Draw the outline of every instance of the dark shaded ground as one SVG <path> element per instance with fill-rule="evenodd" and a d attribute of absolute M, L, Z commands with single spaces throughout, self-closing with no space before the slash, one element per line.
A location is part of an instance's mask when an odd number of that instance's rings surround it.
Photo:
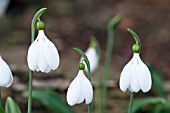
<path fill-rule="evenodd" d="M 169 80 L 170 70 L 169 72 L 170 62 L 170 53 L 168 52 L 170 47 L 169 40 L 170 42 L 170 26 L 169 22 L 170 18 L 169 11 L 170 13 L 170 2 L 167 0 L 142 0 L 144 1 L 136 0 L 118 0 L 114 1 L 110 0 L 49 0 L 13 0 L 8 9 L 6 14 L 0 20 L 0 48 L 2 56 L 10 65 L 14 73 L 15 80 L 13 85 L 9 91 L 5 89 L 6 95 L 11 94 L 10 91 L 15 93 L 14 97 L 22 106 L 23 111 L 27 106 L 26 99 L 20 98 L 21 92 L 27 88 L 28 78 L 28 69 L 26 59 L 27 49 L 30 43 L 30 24 L 33 16 L 38 9 L 42 7 L 46 7 L 49 9 L 44 14 L 42 18 L 46 25 L 45 31 L 47 35 L 54 43 L 58 49 L 61 57 L 61 63 L 59 69 L 50 73 L 50 75 L 41 75 L 37 72 L 35 76 L 34 87 L 42 87 L 43 82 L 48 78 L 49 81 L 46 87 L 51 87 L 58 90 L 64 95 L 69 83 L 75 76 L 78 69 L 78 64 L 80 56 L 73 50 L 74 47 L 78 47 L 84 50 L 88 47 L 89 39 L 90 35 L 95 35 L 101 45 L 101 46 L 104 55 L 105 50 L 107 33 L 106 35 L 106 26 L 110 19 L 117 14 L 120 14 L 123 18 L 116 32 L 115 45 L 112 60 L 111 72 L 110 76 L 111 84 L 113 83 L 112 87 L 109 91 L 109 99 L 108 103 L 117 103 L 112 106 L 108 106 L 108 112 L 122 112 L 122 110 L 126 105 L 128 97 L 124 97 L 124 93 L 120 92 L 117 84 L 120 74 L 122 68 L 125 64 L 132 56 L 131 47 L 134 42 L 134 40 L 130 34 L 126 30 L 127 27 L 133 28 L 140 36 L 142 43 L 142 50 L 141 55 L 144 60 L 149 62 L 156 67 L 166 80 Z M 44 112 L 45 108 L 41 111 L 41 105 L 35 102 L 33 107 L 36 113 Z M 100 68 L 102 69 L 102 67 L 104 56 L 102 54 L 102 63 Z M 80 111 L 76 112 L 82 112 L 76 105 L 75 109 Z M 65 86 L 57 85 L 62 82 Z M 167 92 L 170 89 L 167 83 Z M 84 106 L 82 109 L 86 109 Z"/>

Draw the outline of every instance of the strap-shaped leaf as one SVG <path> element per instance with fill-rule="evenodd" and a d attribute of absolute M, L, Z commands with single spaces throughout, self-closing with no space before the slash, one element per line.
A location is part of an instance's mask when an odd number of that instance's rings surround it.
<path fill-rule="evenodd" d="M 57 94 L 58 93 L 54 91 L 49 89 L 35 89 L 37 90 L 33 90 L 32 94 L 32 98 L 40 102 L 44 105 L 48 107 L 48 108 L 52 110 L 56 113 L 74 113 L 72 109 L 69 107 L 68 106 L 62 99 L 61 101 L 61 97 Z M 24 92 L 24 96 L 28 96 L 28 92 Z"/>
<path fill-rule="evenodd" d="M 17 104 L 15 102 L 11 97 L 8 97 L 6 103 L 5 108 L 5 112 L 8 113 L 21 113 L 21 111 Z"/>
<path fill-rule="evenodd" d="M 146 63 L 150 71 L 152 76 L 154 89 L 156 90 L 158 95 L 162 97 L 166 97 L 166 92 L 164 86 L 162 75 L 157 71 L 157 69 L 150 64 L 148 63 Z"/>
<path fill-rule="evenodd" d="M 141 98 L 139 100 L 139 98 L 134 100 L 132 111 L 132 113 L 138 113 L 143 107 L 150 106 L 154 107 L 155 106 L 161 104 L 165 104 L 166 102 L 167 101 L 163 98 L 159 97 L 149 97 L 145 98 Z"/>
<path fill-rule="evenodd" d="M 2 107 L 0 105 L 0 113 L 5 113 Z"/>

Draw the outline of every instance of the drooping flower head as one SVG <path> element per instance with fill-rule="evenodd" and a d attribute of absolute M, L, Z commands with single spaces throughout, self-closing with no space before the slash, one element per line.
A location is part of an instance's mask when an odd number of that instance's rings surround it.
<path fill-rule="evenodd" d="M 33 71 L 39 71 L 47 73 L 58 68 L 60 60 L 59 59 L 59 55 L 57 49 L 53 43 L 47 38 L 44 32 L 44 26 L 45 26 L 43 22 L 42 21 L 38 21 L 40 22 L 37 22 L 38 35 L 34 42 L 31 45 L 28 50 L 28 53 L 27 60 L 29 68 Z"/>
<path fill-rule="evenodd" d="M 11 71 L 9 67 L 5 61 L 3 60 L 1 56 L 0 57 L 0 86 L 2 87 L 6 87 L 6 88 L 10 86 L 11 86 L 11 85 L 13 81 L 13 76 Z"/>
<path fill-rule="evenodd" d="M 97 52 L 97 44 L 96 39 L 94 39 L 96 40 L 92 39 L 89 45 L 89 47 L 86 51 L 85 53 L 88 58 L 90 64 L 91 72 L 95 71 L 98 67 L 99 65 L 99 54 Z M 85 71 L 88 72 L 87 66 L 85 66 Z M 84 61 L 83 60 L 83 58 L 81 58 L 80 62 Z"/>
<path fill-rule="evenodd" d="M 85 103 L 87 104 L 91 103 L 91 102 L 93 98 L 93 90 L 92 86 L 90 82 L 84 74 L 83 70 L 84 70 L 85 67 L 83 63 L 80 63 L 79 71 L 76 77 L 71 83 L 68 89 L 67 94 L 67 101 L 70 106 L 72 106 L 76 104 L 78 104 L 82 103 L 85 99 Z"/>
<path fill-rule="evenodd" d="M 144 92 L 148 92 L 151 88 L 152 81 L 151 78 L 151 74 L 147 66 L 144 64 L 139 55 L 140 53 L 141 45 L 140 40 L 136 33 L 130 29 L 127 30 L 134 36 L 134 37 L 136 41 L 136 44 L 133 45 L 132 50 L 134 53 L 132 59 L 126 64 L 121 73 L 119 85 L 120 85 L 120 89 L 125 92 L 128 88 L 131 92 L 139 92 L 137 91 L 142 90 Z"/>

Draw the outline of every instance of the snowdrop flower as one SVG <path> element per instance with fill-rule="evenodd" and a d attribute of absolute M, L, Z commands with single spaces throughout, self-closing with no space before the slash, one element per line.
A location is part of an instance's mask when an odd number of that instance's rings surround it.
<path fill-rule="evenodd" d="M 86 51 L 85 53 L 88 59 L 90 64 L 90 68 L 91 72 L 93 72 L 98 68 L 99 62 L 99 56 L 96 49 L 96 42 L 95 42 L 92 40 L 89 47 Z M 85 71 L 88 72 L 87 66 L 85 66 Z M 82 62 L 83 58 L 81 58 L 80 62 Z"/>
<path fill-rule="evenodd" d="M 10 0 L 0 0 L 0 17 L 3 16 L 3 15 L 5 12 L 10 2 Z"/>
<path fill-rule="evenodd" d="M 9 67 L 5 61 L 3 60 L 1 56 L 0 57 L 0 68 L 1 66 L 0 71 L 0 79 L 1 77 L 0 82 L 0 86 L 2 87 L 6 87 L 6 88 L 10 86 L 11 86 L 11 85 L 13 81 L 13 76 L 11 71 Z"/>
<path fill-rule="evenodd" d="M 87 76 L 85 76 L 83 71 L 85 67 L 83 63 L 80 63 L 80 69 L 76 77 L 71 83 L 68 89 L 67 94 L 67 101 L 70 106 L 72 106 L 76 104 L 80 104 L 81 103 L 85 100 L 86 105 L 87 104 L 91 103 L 91 102 L 93 98 L 93 90 L 92 86 L 90 82 L 86 77 Z"/>
<path fill-rule="evenodd" d="M 147 66 L 144 64 L 139 55 L 141 47 L 141 43 L 139 38 L 135 32 L 130 29 L 127 30 L 134 36 L 134 37 L 136 41 L 136 44 L 133 45 L 132 50 L 134 53 L 132 59 L 126 64 L 121 73 L 119 85 L 120 85 L 120 89 L 125 92 L 128 88 L 131 92 L 136 92 L 136 93 L 140 90 L 142 90 L 144 93 L 149 91 L 151 88 L 152 81 L 151 78 L 151 74 Z"/>
<path fill-rule="evenodd" d="M 38 35 L 34 42 L 31 45 L 28 50 L 28 54 L 27 59 L 28 65 L 30 69 L 30 70 L 34 71 L 36 71 L 34 70 L 39 71 L 47 73 L 58 68 L 60 60 L 59 62 L 59 55 L 57 50 L 54 44 L 45 36 L 44 32 L 43 28 L 44 30 L 44 23 L 41 21 L 40 20 L 37 24 L 37 28 L 39 31 L 38 30 Z"/>
<path fill-rule="evenodd" d="M 142 61 L 139 55 L 139 53 L 134 53 L 133 58 L 126 64 L 121 73 L 120 82 L 120 89 L 125 92 L 128 88 L 131 92 L 139 92 L 137 91 L 142 90 L 144 92 L 148 92 L 151 88 L 152 81 L 151 80 L 151 76 L 150 72 L 148 68 Z"/>

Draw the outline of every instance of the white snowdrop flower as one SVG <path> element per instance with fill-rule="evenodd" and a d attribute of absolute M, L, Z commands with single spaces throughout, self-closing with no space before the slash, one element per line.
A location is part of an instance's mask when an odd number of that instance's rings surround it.
<path fill-rule="evenodd" d="M 97 68 L 99 64 L 99 57 L 95 48 L 93 47 L 89 47 L 85 53 L 88 59 L 90 64 L 90 68 L 91 72 L 95 71 Z M 88 72 L 87 66 L 85 66 L 85 71 Z"/>
<path fill-rule="evenodd" d="M 0 86 L 2 87 L 6 87 L 6 88 L 10 86 L 11 86 L 11 85 L 13 81 L 13 76 L 11 71 L 9 67 L 5 61 L 3 60 L 1 56 L 0 57 Z"/>
<path fill-rule="evenodd" d="M 142 90 L 144 92 L 148 92 L 151 88 L 152 81 L 151 78 L 151 74 L 147 66 L 144 64 L 139 55 L 139 53 L 134 53 L 134 54 L 131 60 L 126 64 L 121 73 L 120 82 L 119 81 L 120 89 L 125 92 L 128 88 L 131 92 L 139 92 L 137 91 Z"/>
<path fill-rule="evenodd" d="M 60 60 L 59 59 L 59 55 L 57 50 L 54 44 L 45 36 L 44 31 L 45 30 L 39 30 L 38 36 L 37 37 L 33 43 L 31 45 L 28 50 L 28 54 L 27 59 L 28 65 L 30 69 L 30 70 L 34 71 L 36 71 L 34 70 L 39 71 L 47 73 L 58 68 Z"/>
<path fill-rule="evenodd" d="M 93 47 L 89 47 L 86 51 L 85 53 L 89 61 L 90 65 L 90 71 L 93 72 L 98 68 L 99 62 L 99 57 L 95 48 Z M 85 71 L 88 72 L 87 66 L 85 64 Z M 80 61 L 81 63 L 83 59 L 82 56 Z"/>
<path fill-rule="evenodd" d="M 91 102 L 93 98 L 93 90 L 92 86 L 90 82 L 86 77 L 84 74 L 83 70 L 80 69 L 77 76 L 76 77 L 71 83 L 68 89 L 67 94 L 67 101 L 70 106 L 72 106 L 76 104 L 80 104 L 81 103 L 85 100 L 86 105 L 87 104 L 91 103 Z"/>

